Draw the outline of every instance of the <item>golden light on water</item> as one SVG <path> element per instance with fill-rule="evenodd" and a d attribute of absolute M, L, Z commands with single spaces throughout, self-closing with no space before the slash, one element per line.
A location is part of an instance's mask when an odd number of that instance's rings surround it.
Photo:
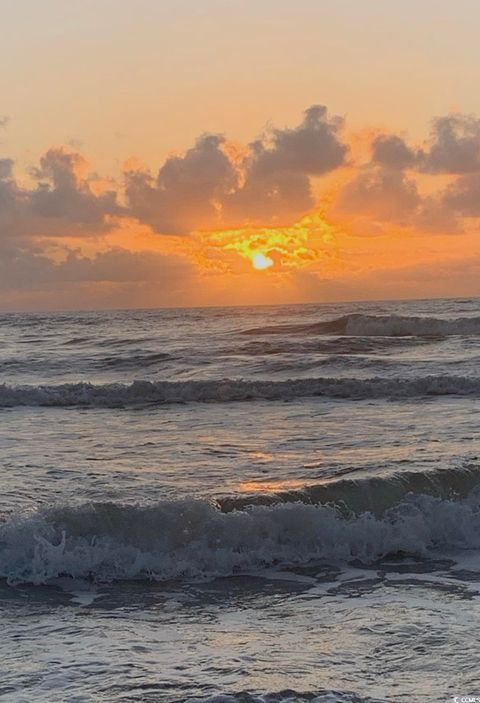
<path fill-rule="evenodd" d="M 305 485 L 305 481 L 296 479 L 286 479 L 282 480 L 258 480 L 242 481 L 239 485 L 239 489 L 243 492 L 253 493 L 254 492 L 276 492 L 294 489 L 303 488 Z"/>
<path fill-rule="evenodd" d="M 263 270 L 268 268 L 272 266 L 274 262 L 271 258 L 262 253 L 255 253 L 252 258 L 252 264 L 255 269 L 259 270 Z"/>

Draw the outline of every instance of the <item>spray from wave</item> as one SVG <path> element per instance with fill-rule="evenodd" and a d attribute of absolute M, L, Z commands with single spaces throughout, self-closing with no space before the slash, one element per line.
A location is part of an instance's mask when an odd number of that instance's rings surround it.
<path fill-rule="evenodd" d="M 444 375 L 402 379 L 376 378 L 366 379 L 344 378 L 313 378 L 278 381 L 249 381 L 233 379 L 194 381 L 136 381 L 131 384 L 114 383 L 97 385 L 84 382 L 54 385 L 0 386 L 0 407 L 37 406 L 67 407 L 72 406 L 95 407 L 119 407 L 143 404 L 164 404 L 198 402 L 223 402 L 265 400 L 291 400 L 297 398 L 321 396 L 342 399 L 409 398 L 450 395 L 461 396 L 480 396 L 480 378 Z"/>
<path fill-rule="evenodd" d="M 392 554 L 406 554 L 424 557 L 446 550 L 480 548 L 480 494 L 475 488 L 463 498 L 459 493 L 446 498 L 434 494 L 409 493 L 396 502 L 397 493 L 386 478 L 384 491 L 390 491 L 391 504 L 380 514 L 362 511 L 357 512 L 332 504 L 306 504 L 299 500 L 272 505 L 230 505 L 198 499 L 164 500 L 152 505 L 126 505 L 111 503 L 93 503 L 43 508 L 29 515 L 12 515 L 0 527 L 0 575 L 11 583 L 26 582 L 41 584 L 61 576 L 104 581 L 138 579 L 170 580 L 188 578 L 209 578 L 250 572 L 273 565 L 287 567 L 321 559 L 331 562 L 348 562 L 353 560 L 370 563 Z M 464 493 L 471 483 L 472 475 L 467 473 Z"/>

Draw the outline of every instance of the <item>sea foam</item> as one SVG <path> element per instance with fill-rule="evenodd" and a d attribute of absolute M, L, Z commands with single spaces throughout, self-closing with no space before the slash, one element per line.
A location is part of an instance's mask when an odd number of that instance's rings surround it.
<path fill-rule="evenodd" d="M 0 407 L 31 406 L 45 406 L 64 407 L 73 406 L 96 407 L 117 407 L 142 404 L 162 404 L 196 402 L 224 402 L 262 400 L 289 400 L 297 398 L 319 396 L 348 399 L 403 398 L 450 395 L 467 396 L 480 396 L 480 379 L 471 377 L 443 375 L 418 378 L 391 379 L 378 377 L 367 379 L 345 378 L 318 378 L 294 379 L 281 381 L 236 379 L 172 381 L 136 381 L 130 384 L 112 383 L 98 385 L 84 382 L 53 385 L 28 385 L 20 386 L 0 385 Z"/>
<path fill-rule="evenodd" d="M 334 505 L 314 505 L 298 502 L 273 505 L 252 505 L 224 512 L 218 503 L 198 499 L 166 500 L 150 505 L 126 505 L 111 503 L 91 503 L 75 506 L 42 508 L 29 515 L 11 515 L 0 528 L 0 575 L 11 583 L 26 582 L 41 584 L 61 576 L 92 579 L 101 581 L 139 579 L 163 580 L 219 577 L 255 571 L 272 565 L 286 567 L 321 560 L 332 562 L 348 562 L 352 560 L 369 563 L 391 554 L 407 554 L 426 557 L 433 551 L 480 548 L 480 496 L 474 491 L 462 500 L 443 499 L 432 495 L 411 494 L 378 517 L 369 512 L 346 515 Z"/>

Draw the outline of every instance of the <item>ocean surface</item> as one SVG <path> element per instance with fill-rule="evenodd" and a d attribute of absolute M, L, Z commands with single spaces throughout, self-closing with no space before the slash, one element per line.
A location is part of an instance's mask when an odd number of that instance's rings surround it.
<path fill-rule="evenodd" d="M 0 445 L 1 449 L 0 560 L 0 700 L 9 703 L 206 701 L 220 703 L 429 703 L 454 700 L 454 696 L 480 696 L 480 374 L 480 299 L 263 307 L 0 315 Z"/>

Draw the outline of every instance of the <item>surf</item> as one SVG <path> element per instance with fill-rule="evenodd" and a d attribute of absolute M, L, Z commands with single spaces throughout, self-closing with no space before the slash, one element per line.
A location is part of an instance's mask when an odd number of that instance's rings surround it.
<path fill-rule="evenodd" d="M 403 492 L 398 495 L 392 478 L 378 479 L 369 489 L 376 502 L 381 491 L 389 495 L 383 510 L 369 511 L 366 504 L 355 505 L 349 498 L 343 481 L 321 497 L 322 502 L 303 502 L 304 495 L 297 493 L 296 499 L 268 505 L 189 498 L 158 501 L 150 504 L 90 503 L 39 508 L 31 513 L 9 515 L 0 526 L 0 576 L 12 584 L 23 583 L 44 584 L 60 577 L 107 581 L 143 579 L 159 581 L 214 578 L 254 572 L 271 566 L 288 568 L 316 561 L 341 563 L 358 562 L 368 564 L 392 555 L 408 555 L 425 559 L 451 550 L 480 549 L 480 492 L 477 488 L 479 473 L 477 468 L 465 471 L 447 472 L 426 479 L 420 474 L 403 479 Z M 361 495 L 365 493 L 362 483 L 351 483 L 351 487 Z M 437 489 L 424 492 L 427 485 Z"/>
<path fill-rule="evenodd" d="M 440 375 L 417 378 L 386 378 L 376 377 L 368 379 L 346 378 L 313 378 L 282 380 L 247 380 L 239 379 L 168 381 L 135 381 L 129 384 L 116 383 L 96 384 L 85 382 L 50 385 L 28 385 L 12 386 L 5 384 L 0 385 L 0 407 L 7 408 L 22 406 L 114 408 L 150 404 L 154 405 L 197 402 L 210 403 L 253 401 L 259 400 L 286 401 L 299 398 L 322 397 L 352 400 L 373 399 L 404 399 L 434 396 L 480 396 L 480 379 L 466 376 Z"/>
<path fill-rule="evenodd" d="M 358 313 L 353 313 L 330 320 L 311 323 L 306 323 L 266 326 L 243 330 L 241 334 L 254 336 L 292 334 L 367 337 L 373 336 L 392 337 L 442 337 L 455 335 L 470 336 L 480 335 L 480 317 L 460 317 L 452 319 L 447 319 L 431 317 L 391 315 L 370 315 Z"/>

